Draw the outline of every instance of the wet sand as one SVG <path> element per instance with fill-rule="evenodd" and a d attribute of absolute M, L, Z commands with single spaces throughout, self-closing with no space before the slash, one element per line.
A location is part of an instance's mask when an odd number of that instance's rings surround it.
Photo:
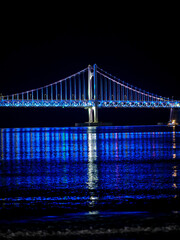
<path fill-rule="evenodd" d="M 16 220 L 11 219 L 1 222 L 0 239 L 71 239 L 109 239 L 113 240 L 120 239 L 159 239 L 160 237 L 167 238 L 180 235 L 180 212 L 162 213 L 154 213 L 144 212 L 130 213 L 126 212 L 122 213 L 111 213 L 106 216 L 102 213 L 98 214 L 92 212 L 92 215 L 85 213 L 79 215 L 73 214 L 65 214 L 62 216 L 44 216 L 31 218 L 27 218 Z"/>

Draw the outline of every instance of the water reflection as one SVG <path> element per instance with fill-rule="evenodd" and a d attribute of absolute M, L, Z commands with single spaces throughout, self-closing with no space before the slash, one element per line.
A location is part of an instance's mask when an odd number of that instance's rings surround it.
<path fill-rule="evenodd" d="M 97 159 L 97 136 L 96 127 L 92 127 L 94 128 L 89 128 L 87 129 L 88 141 L 88 183 L 87 181 L 88 189 L 90 190 L 94 190 L 98 188 L 98 176 Z M 99 197 L 95 196 L 94 191 L 90 191 L 90 206 L 94 206 Z"/>
<path fill-rule="evenodd" d="M 4 192 L 18 191 L 18 197 L 14 198 L 18 205 L 20 200 L 33 202 L 49 200 L 55 205 L 65 205 L 71 202 L 71 206 L 81 204 L 85 204 L 91 207 L 95 206 L 100 201 L 108 201 L 113 200 L 120 201 L 124 198 L 159 198 L 172 196 L 176 199 L 180 181 L 178 172 L 180 155 L 179 146 L 179 133 L 175 128 L 157 127 L 93 127 L 89 128 L 41 128 L 1 129 L 0 135 L 0 186 Z M 31 191 L 38 190 L 38 196 L 26 196 L 27 190 Z M 4 204 L 10 201 L 2 197 L 0 200 Z M 45 190 L 46 194 L 40 195 Z"/>
<path fill-rule="evenodd" d="M 1 160 L 5 160 L 44 159 L 59 159 L 63 161 L 69 160 L 80 161 L 88 160 L 93 162 L 97 155 L 98 151 L 99 157 L 103 157 L 103 160 L 109 160 L 113 158 L 120 160 L 136 160 L 168 159 L 175 158 L 176 154 L 176 132 L 121 132 L 119 128 L 117 132 L 106 132 L 106 128 L 100 131 L 95 128 L 84 129 L 70 128 L 61 129 L 55 128 L 43 128 L 31 129 L 28 128 L 24 129 L 1 129 L 1 145 L 0 152 Z M 172 135 L 173 141 L 173 146 L 168 142 Z"/>

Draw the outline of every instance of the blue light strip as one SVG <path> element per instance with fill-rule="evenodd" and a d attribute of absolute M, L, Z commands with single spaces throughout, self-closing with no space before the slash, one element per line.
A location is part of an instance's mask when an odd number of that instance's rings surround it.
<path fill-rule="evenodd" d="M 54 101 L 48 100 L 44 100 L 44 101 L 40 100 L 36 100 L 32 101 L 31 99 L 27 100 L 20 100 L 14 99 L 13 101 L 11 100 L 1 100 L 0 103 L 0 107 L 82 107 L 95 106 L 95 100 L 65 100 L 67 101 L 62 100 Z M 126 108 L 124 107 L 133 108 L 153 108 L 151 107 L 158 108 L 179 108 L 180 110 L 180 102 L 176 101 L 177 102 L 165 101 L 125 101 L 119 100 L 121 101 L 107 100 L 98 100 L 98 102 L 97 106 L 100 107 L 111 107 Z"/>

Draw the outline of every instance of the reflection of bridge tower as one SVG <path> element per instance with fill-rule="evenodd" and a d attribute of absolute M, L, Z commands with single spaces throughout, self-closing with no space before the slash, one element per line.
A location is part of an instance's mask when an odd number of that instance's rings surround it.
<path fill-rule="evenodd" d="M 96 190 L 98 187 L 98 181 L 99 181 L 98 177 L 97 158 L 97 136 L 96 127 L 92 127 L 87 129 L 88 139 L 88 176 L 87 187 L 89 190 L 90 195 L 89 202 L 89 206 L 91 207 L 95 206 L 98 200 L 98 196 L 96 194 Z"/>
<path fill-rule="evenodd" d="M 94 100 L 95 102 L 95 106 L 93 107 L 89 107 L 88 109 L 89 123 L 98 123 L 98 115 L 97 98 L 98 94 L 97 93 L 97 88 L 98 84 L 97 83 L 97 79 L 96 68 L 97 68 L 96 64 L 94 64 L 92 69 L 91 65 L 88 66 L 88 100 Z"/>

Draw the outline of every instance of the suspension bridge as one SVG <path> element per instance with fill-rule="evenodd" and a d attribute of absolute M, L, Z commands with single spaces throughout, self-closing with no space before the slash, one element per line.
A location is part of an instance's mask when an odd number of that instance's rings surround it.
<path fill-rule="evenodd" d="M 175 109 L 180 109 L 180 101 L 174 100 L 154 94 L 131 85 L 112 75 L 100 68 L 95 64 L 92 66 L 90 65 L 86 68 L 72 75 L 42 87 L 14 94 L 2 96 L 0 98 L 0 107 L 70 107 L 88 108 L 89 123 L 98 123 L 98 108 L 167 108 L 171 109 L 171 119 L 173 115 L 172 112 Z"/>

